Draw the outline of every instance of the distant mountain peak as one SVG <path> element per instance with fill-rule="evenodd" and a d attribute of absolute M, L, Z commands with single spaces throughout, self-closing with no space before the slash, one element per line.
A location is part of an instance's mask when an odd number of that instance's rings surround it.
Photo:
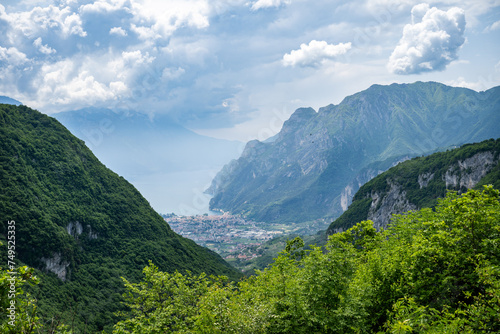
<path fill-rule="evenodd" d="M 21 102 L 6 96 L 0 96 L 0 104 L 9 104 L 18 106 L 23 104 Z"/>
<path fill-rule="evenodd" d="M 291 115 L 289 119 L 290 121 L 299 120 L 307 120 L 317 115 L 316 111 L 312 108 L 308 107 L 309 108 L 299 108 Z"/>

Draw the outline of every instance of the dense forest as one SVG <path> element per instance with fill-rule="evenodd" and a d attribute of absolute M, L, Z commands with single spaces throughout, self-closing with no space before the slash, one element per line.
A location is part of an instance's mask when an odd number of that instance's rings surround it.
<path fill-rule="evenodd" d="M 439 202 L 435 210 L 425 209 L 397 216 L 386 230 L 377 232 L 370 221 L 364 221 L 345 232 L 330 236 L 325 251 L 318 247 L 304 252 L 301 238 L 292 239 L 270 267 L 239 283 L 229 283 L 221 279 L 210 279 L 204 276 L 161 273 L 152 263 L 144 269 L 145 280 L 138 284 L 126 283 L 130 318 L 117 324 L 114 333 L 146 332 L 151 333 L 174 332 L 187 333 L 461 333 L 496 332 L 500 331 L 500 213 L 499 192 L 490 186 L 481 191 L 472 190 L 462 195 L 451 192 Z"/>
<path fill-rule="evenodd" d="M 361 222 L 347 231 L 331 235 L 324 250 L 319 247 L 303 250 L 304 242 L 298 237 L 289 241 L 286 247 L 269 267 L 253 276 L 238 282 L 204 274 L 162 272 L 151 262 L 143 270 L 143 279 L 137 284 L 123 278 L 127 309 L 120 313 L 123 319 L 114 325 L 114 333 L 383 333 L 499 333 L 500 327 L 500 193 L 489 185 L 480 191 L 472 190 L 460 195 L 454 192 L 439 200 L 435 210 L 425 208 L 417 211 L 395 216 L 386 230 L 377 231 L 369 220 Z M 41 326 L 36 317 L 35 302 L 28 297 L 18 297 L 23 301 L 18 334 Z M 8 274 L 3 270 L 0 287 L 3 301 L 7 286 L 5 278 Z M 2 305 L 1 311 L 4 330 L 7 309 Z M 33 280 L 26 268 L 20 279 Z M 58 332 L 65 332 L 64 326 Z"/>

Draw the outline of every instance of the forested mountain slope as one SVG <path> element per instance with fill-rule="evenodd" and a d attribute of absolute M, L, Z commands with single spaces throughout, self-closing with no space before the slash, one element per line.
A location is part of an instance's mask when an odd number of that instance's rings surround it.
<path fill-rule="evenodd" d="M 211 208 L 246 215 L 254 219 L 265 221 L 295 222 L 338 217 L 348 206 L 357 189 L 370 179 L 402 160 L 467 143 L 500 137 L 500 86 L 479 93 L 469 89 L 451 87 L 433 82 L 417 82 L 412 84 L 373 85 L 369 89 L 345 98 L 339 105 L 329 105 L 316 112 L 310 108 L 298 109 L 283 126 L 275 141 L 265 143 L 257 141 L 249 142 L 240 158 L 225 166 L 214 179 L 209 190 L 214 196 L 211 202 Z"/>
<path fill-rule="evenodd" d="M 217 254 L 197 245 L 192 241 L 175 234 L 134 187 L 124 179 L 105 167 L 80 140 L 75 137 L 56 120 L 27 107 L 1 104 L 0 111 L 0 216 L 3 222 L 0 226 L 0 236 L 3 241 L 1 262 L 6 264 L 6 249 L 7 221 L 15 220 L 16 260 L 43 271 L 41 282 L 32 292 L 38 298 L 42 315 L 63 318 L 66 324 L 71 324 L 87 332 L 95 332 L 114 324 L 113 312 L 123 307 L 120 302 L 123 285 L 120 276 L 133 280 L 137 279 L 150 259 L 164 271 L 191 271 L 195 273 L 222 274 L 235 278 L 241 276 Z"/>
<path fill-rule="evenodd" d="M 364 220 L 372 220 L 376 228 L 385 227 L 390 220 L 392 215 L 427 207 L 434 207 L 437 203 L 437 199 L 445 197 L 447 191 L 452 190 L 461 193 L 473 188 L 481 189 L 483 185 L 492 184 L 496 189 L 500 189 L 500 139 L 495 140 L 491 139 L 480 143 L 463 145 L 462 147 L 444 152 L 435 153 L 429 156 L 416 158 L 401 163 L 376 177 L 361 187 L 355 195 L 349 209 L 328 227 L 328 234 L 345 230 Z"/>

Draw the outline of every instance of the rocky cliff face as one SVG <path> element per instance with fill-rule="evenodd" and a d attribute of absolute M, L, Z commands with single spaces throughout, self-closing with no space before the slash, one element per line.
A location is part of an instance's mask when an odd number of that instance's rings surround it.
<path fill-rule="evenodd" d="M 354 178 L 349 185 L 345 187 L 341 194 L 341 203 L 342 211 L 345 212 L 348 208 L 351 203 L 355 193 L 359 190 L 361 186 L 386 170 L 390 167 L 392 167 L 402 162 L 410 159 L 410 156 L 403 156 L 398 158 L 389 160 L 382 163 L 377 164 L 373 164 L 362 171 Z"/>
<path fill-rule="evenodd" d="M 490 151 L 476 154 L 468 159 L 460 160 L 449 168 L 443 178 L 447 189 L 452 188 L 452 189 L 457 188 L 461 189 L 465 188 L 469 189 L 474 187 L 498 162 L 498 157 L 495 159 L 494 153 Z"/>
<path fill-rule="evenodd" d="M 407 197 L 406 191 L 403 190 L 401 185 L 395 183 L 389 182 L 390 190 L 384 193 L 374 192 L 371 196 L 372 200 L 368 214 L 367 219 L 373 221 L 375 228 L 379 229 L 386 226 L 393 214 L 403 213 L 412 210 L 416 210 L 417 206 L 409 201 Z"/>
<path fill-rule="evenodd" d="M 353 205 L 337 220 L 330 226 L 329 233 L 339 232 L 362 220 L 372 220 L 377 229 L 385 227 L 390 221 L 393 214 L 401 214 L 410 210 L 414 210 L 435 205 L 437 197 L 443 197 L 446 191 L 452 190 L 461 193 L 486 183 L 500 183 L 499 177 L 500 165 L 500 139 L 469 145 L 446 152 L 434 154 L 424 158 L 419 158 L 408 161 L 388 170 L 362 186 L 354 198 Z M 360 203 L 368 201 L 365 213 L 355 215 L 352 210 L 360 210 Z M 346 217 L 357 217 L 355 219 Z"/>
<path fill-rule="evenodd" d="M 442 177 L 447 190 L 455 190 L 460 193 L 465 189 L 470 189 L 475 187 L 483 177 L 487 175 L 499 161 L 498 156 L 495 158 L 492 151 L 478 153 L 471 157 L 457 162 L 451 165 Z M 379 229 L 386 226 L 389 222 L 393 214 L 400 214 L 412 210 L 420 209 L 414 204 L 409 202 L 406 192 L 400 184 L 393 183 L 391 180 L 387 180 L 389 187 L 389 191 L 382 192 L 376 191 L 371 194 L 372 202 L 368 214 L 367 219 L 373 221 L 376 228 Z M 418 174 L 418 182 L 420 189 L 426 188 L 434 178 L 435 173 L 430 171 Z"/>
<path fill-rule="evenodd" d="M 66 260 L 63 260 L 61 253 L 55 252 L 50 258 L 46 258 L 42 257 L 41 262 L 45 264 L 45 269 L 46 271 L 54 273 L 57 277 L 63 281 L 66 281 L 68 272 L 68 267 L 70 266 L 70 262 Z"/>
<path fill-rule="evenodd" d="M 500 129 L 491 124 L 500 121 L 500 87 L 484 93 L 478 93 L 467 89 L 450 87 L 436 83 L 417 83 L 408 85 L 372 86 L 367 90 L 346 98 L 338 105 L 332 105 L 322 108 L 317 112 L 310 108 L 298 109 L 283 126 L 275 141 L 266 143 L 254 141 L 248 143 L 241 157 L 223 168 L 215 178 L 209 190 L 214 196 L 211 202 L 211 208 L 242 214 L 264 221 L 294 222 L 337 217 L 346 209 L 357 189 L 365 182 L 387 168 L 403 156 L 409 157 L 432 153 L 437 150 L 458 144 L 500 137 Z M 385 162 L 384 168 L 369 168 L 374 164 Z"/>

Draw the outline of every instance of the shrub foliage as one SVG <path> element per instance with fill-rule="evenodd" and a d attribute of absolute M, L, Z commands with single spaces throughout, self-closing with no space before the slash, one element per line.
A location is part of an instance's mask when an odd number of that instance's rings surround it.
<path fill-rule="evenodd" d="M 127 319 L 116 324 L 114 333 L 146 332 L 151 333 L 177 332 L 182 333 L 457 333 L 495 333 L 500 331 L 500 213 L 499 192 L 488 185 L 482 191 L 471 190 L 461 195 L 451 192 L 437 204 L 435 210 L 425 209 L 396 216 L 386 230 L 377 232 L 370 221 L 364 221 L 344 232 L 330 236 L 326 248 L 314 247 L 306 251 L 300 238 L 289 241 L 287 246 L 269 267 L 238 283 L 232 283 L 220 278 L 209 278 L 204 275 L 186 275 L 161 273 L 152 263 L 144 269 L 145 279 L 137 285 L 126 281 Z"/>

